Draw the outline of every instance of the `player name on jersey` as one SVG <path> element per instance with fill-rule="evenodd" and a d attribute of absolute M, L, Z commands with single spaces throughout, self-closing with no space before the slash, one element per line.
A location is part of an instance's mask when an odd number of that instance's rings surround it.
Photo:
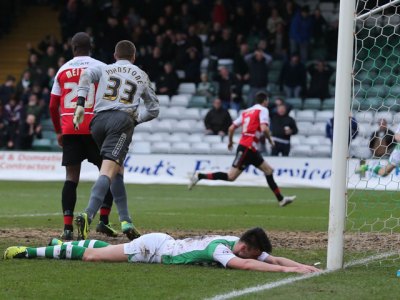
<path fill-rule="evenodd" d="M 106 68 L 105 73 L 106 71 L 107 75 L 112 75 L 116 73 L 130 73 L 134 78 L 137 82 L 139 84 L 143 84 L 142 78 L 140 74 L 138 74 L 137 70 L 132 69 L 134 68 L 124 66 L 122 67 L 114 67 L 110 69 L 107 70 Z"/>

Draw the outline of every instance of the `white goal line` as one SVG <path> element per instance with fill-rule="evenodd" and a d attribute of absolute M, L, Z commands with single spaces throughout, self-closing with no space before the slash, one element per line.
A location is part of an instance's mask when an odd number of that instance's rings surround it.
<path fill-rule="evenodd" d="M 385 9 L 400 2 L 400 0 L 395 0 L 393 1 L 381 6 L 382 7 L 378 7 L 368 12 L 356 17 L 356 20 L 362 20 L 368 17 L 373 14 L 380 12 Z"/>
<path fill-rule="evenodd" d="M 213 297 L 204 299 L 207 300 L 221 300 L 230 299 L 244 295 L 248 294 L 267 290 L 293 283 L 299 281 L 304 280 L 326 274 L 331 273 L 338 270 L 324 270 L 320 272 L 302 275 L 300 276 L 292 277 L 265 284 L 234 291 L 224 294 L 217 295 Z M 373 261 L 393 256 L 399 253 L 395 252 L 387 252 L 376 255 L 371 256 L 366 258 L 353 261 L 345 264 L 344 268 L 365 264 Z"/>

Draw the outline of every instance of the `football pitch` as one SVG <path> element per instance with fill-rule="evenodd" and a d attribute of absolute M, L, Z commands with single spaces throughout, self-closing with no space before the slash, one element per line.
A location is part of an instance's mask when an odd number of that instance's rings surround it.
<path fill-rule="evenodd" d="M 397 299 L 400 291 L 400 278 L 396 278 L 396 271 L 400 266 L 356 265 L 347 269 L 297 281 L 303 275 L 293 274 L 252 272 L 200 266 L 176 266 L 118 263 L 87 263 L 76 261 L 35 259 L 31 260 L 0 260 L 0 299 L 205 299 L 217 296 L 221 299 L 233 291 L 240 291 L 257 286 L 259 291 L 245 294 L 234 299 Z M 315 189 L 281 189 L 285 195 L 297 195 L 296 202 L 281 209 L 268 188 L 198 186 L 191 192 L 185 186 L 169 185 L 127 185 L 129 205 L 136 226 L 143 232 L 165 232 L 177 238 L 203 234 L 231 234 L 238 235 L 246 229 L 257 226 L 263 227 L 269 234 L 274 248 L 272 255 L 285 256 L 307 264 L 321 262 L 321 267 L 325 269 L 329 202 L 329 190 Z M 63 182 L 15 182 L 1 181 L 0 186 L 0 250 L 2 254 L 6 247 L 14 245 L 42 246 L 61 233 L 62 221 L 60 198 Z M 92 183 L 80 183 L 78 190 L 77 212 L 83 210 L 87 203 Z M 128 241 L 124 236 L 112 239 L 96 234 L 93 227 L 90 238 L 102 239 L 112 243 L 119 243 Z M 360 216 L 374 218 L 379 212 L 376 208 L 361 210 Z M 391 201 L 393 194 L 380 193 L 381 202 Z M 112 209 L 111 222 L 118 225 L 116 209 Z M 279 286 L 283 279 L 294 282 Z"/>

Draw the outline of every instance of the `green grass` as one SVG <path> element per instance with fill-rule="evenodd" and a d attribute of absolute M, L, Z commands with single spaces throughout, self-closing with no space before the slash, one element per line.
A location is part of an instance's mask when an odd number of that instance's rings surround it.
<path fill-rule="evenodd" d="M 251 272 L 196 266 L 174 266 L 116 263 L 85 263 L 74 261 L 36 260 L 0 261 L 1 280 L 0 299 L 80 299 L 84 297 L 92 299 L 201 299 L 243 288 L 275 281 L 298 275 Z M 129 204 L 136 225 L 145 232 L 154 231 L 174 232 L 180 230 L 184 231 L 243 230 L 255 226 L 261 226 L 267 230 L 284 231 L 326 232 L 328 224 L 329 191 L 318 189 L 282 189 L 285 194 L 295 194 L 299 197 L 294 204 L 283 208 L 279 207 L 271 192 L 266 188 L 209 187 L 199 186 L 189 193 L 184 186 L 164 185 L 127 185 Z M 396 267 L 358 266 L 270 290 L 238 297 L 242 299 L 396 299 L 399 293 L 399 279 L 395 275 Z M 55 230 L 62 228 L 62 217 L 60 213 L 60 198 L 62 183 L 58 182 L 52 183 L 8 182 L 2 181 L 0 185 L 0 251 L 16 242 L 15 238 L 6 237 L 6 230 L 31 228 Z M 273 251 L 275 255 L 287 256 L 305 263 L 325 262 L 325 250 L 302 250 L 277 248 Z M 371 208 L 363 204 L 365 194 L 355 192 L 353 199 L 358 202 L 361 212 L 357 211 L 356 219 L 372 219 L 379 214 L 376 207 Z M 78 190 L 79 197 L 76 210 L 83 210 L 88 200 L 91 184 L 81 183 Z M 25 235 L 16 240 L 22 244 L 39 245 L 39 240 Z M 375 196 L 383 203 L 390 203 L 394 196 L 376 192 Z M 111 215 L 112 222 L 117 223 L 116 208 Z"/>

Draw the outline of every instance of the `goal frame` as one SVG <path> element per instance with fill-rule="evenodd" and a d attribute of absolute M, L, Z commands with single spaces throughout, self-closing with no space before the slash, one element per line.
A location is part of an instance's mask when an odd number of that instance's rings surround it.
<path fill-rule="evenodd" d="M 350 119 L 351 115 L 352 83 L 352 74 L 355 16 L 355 8 L 356 0 L 340 0 L 339 21 L 338 44 L 336 79 L 335 93 L 334 124 L 332 154 L 332 173 L 330 191 L 329 220 L 328 234 L 327 265 L 327 270 L 335 270 L 343 268 L 344 240 L 345 221 L 346 215 L 347 187 L 347 162 L 349 150 L 348 144 Z"/>

